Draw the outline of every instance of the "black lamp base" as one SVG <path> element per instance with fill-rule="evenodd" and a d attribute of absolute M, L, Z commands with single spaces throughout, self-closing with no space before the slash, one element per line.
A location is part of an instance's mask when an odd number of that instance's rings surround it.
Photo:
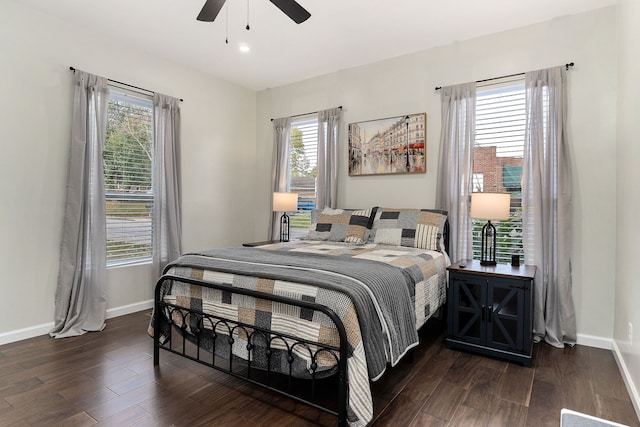
<path fill-rule="evenodd" d="M 280 221 L 280 242 L 289 242 L 290 237 L 289 232 L 289 216 L 285 213 L 283 213 L 283 214 Z"/>
<path fill-rule="evenodd" d="M 496 247 L 497 243 L 496 234 L 496 230 L 490 220 L 482 227 L 481 255 L 480 265 L 485 266 L 493 266 L 497 265 L 496 260 Z"/>

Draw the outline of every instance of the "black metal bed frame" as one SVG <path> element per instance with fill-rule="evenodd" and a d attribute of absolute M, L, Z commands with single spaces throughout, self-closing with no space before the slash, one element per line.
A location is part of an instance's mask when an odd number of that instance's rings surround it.
<path fill-rule="evenodd" d="M 347 411 L 349 399 L 348 360 L 351 355 L 344 325 L 334 311 L 323 305 L 242 288 L 237 288 L 227 285 L 165 274 L 156 283 L 154 301 L 154 366 L 159 365 L 159 353 L 162 349 L 210 367 L 240 379 L 296 400 L 337 417 L 339 427 L 347 427 Z M 161 292 L 163 285 L 166 281 L 187 283 L 219 290 L 320 312 L 326 315 L 334 324 L 338 332 L 340 344 L 336 347 L 304 339 L 290 334 L 274 332 L 272 330 L 209 314 L 193 309 L 189 309 L 162 301 Z M 233 331 L 240 328 L 248 338 L 247 350 L 250 356 L 255 349 L 252 339 L 259 336 L 267 343 L 267 363 L 266 382 L 252 378 L 251 357 L 247 360 L 247 368 L 242 372 L 233 370 Z M 316 401 L 316 357 L 323 352 L 327 352 L 336 358 L 338 386 L 337 401 L 337 411 Z M 311 398 L 307 399 L 291 393 L 293 376 L 291 369 L 294 359 L 293 352 L 296 346 L 302 346 L 311 352 Z M 198 319 L 197 329 L 204 329 L 205 321 L 209 322 L 214 338 L 211 361 L 203 360 L 200 356 L 200 335 L 196 331 L 196 356 L 186 353 L 186 329 L 191 322 L 186 322 L 187 315 L 195 315 Z M 275 340 L 279 340 L 286 345 L 288 355 L 287 360 L 289 365 L 288 382 L 288 391 L 271 385 L 271 345 Z M 223 336 L 229 344 L 228 368 L 216 362 L 215 339 L 218 325 L 226 327 L 229 333 Z M 172 347 L 172 319 L 176 309 L 182 317 L 181 328 L 181 347 L 177 349 Z M 445 250 L 449 251 L 449 222 L 447 218 L 444 225 L 443 242 Z M 169 338 L 162 343 L 160 338 L 162 331 L 161 322 L 168 322 Z M 166 308 L 170 313 L 168 319 L 163 316 Z M 445 211 L 435 211 L 443 213 L 447 215 Z M 293 341 L 291 345 L 286 340 Z M 318 348 L 313 352 L 312 347 Z"/>
<path fill-rule="evenodd" d="M 347 358 L 351 356 L 344 325 L 334 311 L 323 305 L 242 288 L 236 288 L 226 285 L 165 274 L 156 282 L 154 302 L 154 366 L 159 365 L 160 348 L 235 377 L 283 395 L 338 417 L 338 425 L 347 427 L 348 385 L 349 387 Z M 336 347 L 304 339 L 291 334 L 275 332 L 269 329 L 202 312 L 198 310 L 184 307 L 162 301 L 161 291 L 166 282 L 179 282 L 211 288 L 315 311 L 325 314 L 334 324 L 338 333 L 340 344 Z M 336 358 L 338 383 L 337 410 L 319 403 L 316 394 L 316 384 L 317 356 L 322 353 L 326 353 Z M 311 398 L 307 399 L 299 395 L 292 394 L 294 351 L 297 347 L 301 347 L 310 353 Z M 277 341 L 285 345 L 289 370 L 287 377 L 287 390 L 272 385 L 271 356 L 272 344 Z M 247 349 L 249 356 L 246 367 L 234 370 L 234 360 L 233 346 L 234 341 L 233 334 L 237 330 L 243 331 L 247 338 Z M 260 380 L 256 377 L 251 365 L 253 352 L 257 350 L 255 343 L 260 338 L 266 346 L 267 365 L 266 380 Z M 206 329 L 213 335 L 213 348 L 211 354 L 201 355 L 200 342 L 201 336 L 199 332 Z M 229 358 L 216 358 L 216 339 L 225 339 L 229 345 Z M 187 353 L 187 327 L 194 333 L 196 351 L 195 355 Z M 181 343 L 173 343 L 173 327 L 183 330 L 180 334 Z M 168 337 L 161 341 L 162 322 L 167 322 Z M 215 331 L 221 326 L 229 333 L 219 336 Z M 182 318 L 179 326 L 173 320 L 176 312 Z M 197 320 L 195 327 L 193 320 L 188 321 L 186 316 L 194 316 Z"/>

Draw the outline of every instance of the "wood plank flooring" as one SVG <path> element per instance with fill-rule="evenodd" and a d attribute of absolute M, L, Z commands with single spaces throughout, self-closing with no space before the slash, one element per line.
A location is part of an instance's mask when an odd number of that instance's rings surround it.
<path fill-rule="evenodd" d="M 307 406 L 248 385 L 205 367 L 161 351 L 161 365 L 154 370 L 152 359 L 152 339 L 146 335 L 149 312 L 141 312 L 109 320 L 103 332 L 59 340 L 44 336 L 0 346 L 0 426 L 34 426 L 49 425 L 72 426 L 292 426 L 335 425 L 335 418 Z M 533 367 L 529 368 L 489 358 L 445 349 L 443 324 L 436 319 L 421 331 L 421 345 L 414 353 L 413 363 L 400 363 L 372 386 L 375 411 L 372 426 L 559 426 L 560 409 L 564 407 L 632 426 L 640 426 L 611 352 L 582 346 L 563 350 L 540 344 L 535 345 Z"/>

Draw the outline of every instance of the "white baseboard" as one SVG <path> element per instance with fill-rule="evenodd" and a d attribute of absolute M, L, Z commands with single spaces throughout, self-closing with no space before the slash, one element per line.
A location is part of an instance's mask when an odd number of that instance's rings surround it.
<path fill-rule="evenodd" d="M 597 336 L 590 335 L 584 334 L 577 334 L 577 344 L 592 347 L 610 350 L 612 349 L 613 340 L 609 338 L 605 338 Z"/>
<path fill-rule="evenodd" d="M 54 328 L 54 322 L 49 322 L 44 324 L 34 326 L 8 332 L 0 333 L 0 345 L 7 344 L 47 334 Z M 106 318 L 109 319 L 137 312 L 153 308 L 153 300 L 149 300 L 127 305 L 108 309 L 106 313 Z"/>
<path fill-rule="evenodd" d="M 142 301 L 137 303 L 131 304 L 124 306 L 107 309 L 106 316 L 107 319 L 118 317 L 129 314 L 153 308 L 154 299 L 150 299 L 152 300 Z"/>
<path fill-rule="evenodd" d="M 8 332 L 0 333 L 0 345 L 7 344 L 39 336 L 48 334 L 52 330 L 54 326 L 54 322 L 50 322 L 43 324 L 39 325 Z"/>
<path fill-rule="evenodd" d="M 637 415 L 640 420 L 640 394 L 633 381 L 618 346 L 614 340 L 613 343 L 613 353 L 626 386 L 631 400 Z"/>

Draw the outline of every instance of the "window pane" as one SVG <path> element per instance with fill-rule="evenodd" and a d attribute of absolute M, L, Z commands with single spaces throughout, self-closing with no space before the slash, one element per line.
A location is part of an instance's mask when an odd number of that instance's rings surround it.
<path fill-rule="evenodd" d="M 524 82 L 518 81 L 506 86 L 479 88 L 477 94 L 475 139 L 473 173 L 473 191 L 500 192 L 511 192 L 511 216 L 509 220 L 500 221 L 494 224 L 497 232 L 496 262 L 507 263 L 511 261 L 511 255 L 523 255 L 522 240 L 521 190 L 525 124 L 525 99 Z M 474 258 L 480 259 L 481 230 L 486 221 L 473 219 L 473 240 Z"/>
<path fill-rule="evenodd" d="M 112 88 L 108 106 L 107 127 L 104 155 L 104 170 L 107 222 L 107 263 L 112 264 L 118 262 L 151 260 L 151 250 L 153 200 L 152 185 L 152 101 L 114 92 Z"/>
<path fill-rule="evenodd" d="M 298 207 L 297 212 L 291 214 L 290 223 L 290 238 L 294 239 L 306 235 L 309 229 L 311 221 L 311 212 L 316 206 L 317 149 L 318 137 L 318 122 L 315 118 L 292 122 L 290 142 L 290 163 L 291 167 L 290 186 L 290 191 L 298 194 Z"/>

